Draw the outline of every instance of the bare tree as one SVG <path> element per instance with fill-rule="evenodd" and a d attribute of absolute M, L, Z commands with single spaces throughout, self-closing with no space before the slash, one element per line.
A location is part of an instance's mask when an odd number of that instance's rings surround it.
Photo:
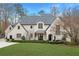
<path fill-rule="evenodd" d="M 16 11 L 15 16 L 15 23 L 19 21 L 19 19 L 25 17 L 23 16 L 27 16 L 26 12 L 27 14 L 27 10 L 24 11 L 24 9 L 22 5 L 18 3 L 14 5 L 15 7 L 15 13 Z"/>
<path fill-rule="evenodd" d="M 21 4 L 17 4 L 13 3 L 15 4 L 6 3 L 2 3 L 1 5 L 0 3 L 0 12 L 1 16 L 0 19 L 4 20 L 8 20 L 12 23 L 14 23 L 14 20 L 17 18 L 21 17 L 26 16 L 26 15 L 23 8 Z"/>
<path fill-rule="evenodd" d="M 14 10 L 14 5 L 13 7 L 14 4 L 2 3 L 0 5 L 0 11 L 1 19 L 5 21 L 5 29 L 6 29 L 8 25 L 7 22 L 8 21 L 9 23 L 9 20 L 8 20 L 14 13 L 13 14 Z"/>
<path fill-rule="evenodd" d="M 62 20 L 64 23 L 64 29 L 65 29 L 67 34 L 68 34 L 71 39 L 71 42 L 77 44 L 79 44 L 79 36 L 78 38 L 79 32 L 79 13 L 78 15 L 79 11 L 78 9 L 72 9 L 65 11 L 68 13 L 66 14 L 65 15 L 62 19 Z M 77 11 L 76 12 L 76 10 L 77 10 Z"/>
<path fill-rule="evenodd" d="M 58 7 L 57 6 L 53 6 L 52 8 L 51 6 L 51 13 L 53 16 L 57 16 L 59 11 Z"/>
<path fill-rule="evenodd" d="M 71 13 L 71 9 L 73 8 L 65 8 L 64 12 L 62 13 L 64 17 L 65 16 L 71 16 L 72 14 Z"/>
<path fill-rule="evenodd" d="M 22 5 L 20 4 L 15 4 L 15 6 L 16 14 L 17 14 L 21 17 L 25 16 L 25 13 Z"/>

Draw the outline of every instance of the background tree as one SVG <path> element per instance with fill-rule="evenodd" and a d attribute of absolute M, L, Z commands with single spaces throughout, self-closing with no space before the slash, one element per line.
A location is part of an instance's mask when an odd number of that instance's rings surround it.
<path fill-rule="evenodd" d="M 45 13 L 45 11 L 43 10 L 41 10 L 37 13 L 40 15 L 44 15 Z"/>
<path fill-rule="evenodd" d="M 73 8 L 64 8 L 66 9 L 62 12 L 63 16 L 71 16 L 72 14 L 71 13 L 71 9 Z"/>
<path fill-rule="evenodd" d="M 26 15 L 23 8 L 21 4 L 17 3 L 19 4 L 14 4 L 16 3 L 13 4 L 7 3 L 4 3 L 0 4 L 0 11 L 1 17 L 0 18 L 3 20 L 9 20 L 12 25 L 12 23 L 16 23 L 16 20 L 17 18 L 22 17 Z M 15 21 L 15 22 L 14 22 L 14 21 Z"/>
<path fill-rule="evenodd" d="M 64 28 L 71 39 L 71 42 L 75 44 L 79 44 L 79 36 L 78 38 L 79 34 L 79 8 L 78 10 L 75 6 L 74 8 L 71 8 L 65 11 L 64 16 L 62 19 L 64 23 Z"/>
<path fill-rule="evenodd" d="M 53 16 L 57 16 L 59 12 L 59 10 L 57 6 L 53 6 L 52 8 L 51 6 L 51 13 Z"/>
<path fill-rule="evenodd" d="M 4 30 L 8 27 L 8 23 L 10 19 L 10 18 L 14 13 L 12 12 L 16 12 L 14 10 L 14 4 L 13 4 L 4 3 L 0 4 L 0 12 L 1 20 L 5 21 L 4 22 L 5 27 L 4 25 L 3 28 L 4 26 Z M 11 22 L 12 22 L 12 21 L 11 20 Z"/>
<path fill-rule="evenodd" d="M 27 10 L 25 14 L 25 12 L 22 5 L 18 3 L 16 4 L 15 5 L 15 9 L 16 13 L 15 18 L 15 24 L 19 19 L 20 18 L 24 18 L 22 17 L 26 16 Z"/>
<path fill-rule="evenodd" d="M 22 5 L 20 4 L 15 4 L 15 6 L 16 14 L 17 14 L 21 17 L 25 16 L 25 13 Z"/>

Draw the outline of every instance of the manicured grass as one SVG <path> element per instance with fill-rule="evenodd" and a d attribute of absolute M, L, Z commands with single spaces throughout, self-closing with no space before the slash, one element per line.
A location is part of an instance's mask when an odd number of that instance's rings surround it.
<path fill-rule="evenodd" d="M 0 48 L 0 55 L 5 56 L 3 55 L 8 56 L 55 56 L 53 55 L 58 56 L 65 56 L 65 55 L 69 56 L 74 55 L 78 55 L 79 57 L 79 48 L 77 47 L 72 47 L 59 44 L 53 44 L 39 43 L 22 43 L 18 44 L 10 46 L 4 48 Z"/>

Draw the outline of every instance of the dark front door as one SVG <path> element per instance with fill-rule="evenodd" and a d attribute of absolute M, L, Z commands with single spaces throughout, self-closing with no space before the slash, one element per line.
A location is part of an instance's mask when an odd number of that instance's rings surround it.
<path fill-rule="evenodd" d="M 50 42 L 52 39 L 52 34 L 49 34 L 48 38 Z"/>
<path fill-rule="evenodd" d="M 39 34 L 38 35 L 38 40 L 43 40 L 43 34 L 41 33 Z"/>
<path fill-rule="evenodd" d="M 10 35 L 10 39 L 12 39 L 12 35 Z"/>

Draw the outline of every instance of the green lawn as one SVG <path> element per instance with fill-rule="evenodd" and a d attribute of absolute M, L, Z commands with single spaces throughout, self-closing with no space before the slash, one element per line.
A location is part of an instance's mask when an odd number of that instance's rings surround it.
<path fill-rule="evenodd" d="M 71 47 L 63 45 L 61 45 L 57 44 L 59 45 L 53 44 L 39 43 L 21 43 L 19 44 L 18 44 L 10 46 L 4 48 L 0 48 L 0 55 L 2 56 L 6 55 L 4 56 L 18 56 L 16 55 L 21 56 L 54 56 L 52 55 L 59 56 L 60 55 L 61 56 L 66 55 L 70 56 L 68 55 L 78 55 L 79 57 L 79 48 L 75 47 Z"/>

